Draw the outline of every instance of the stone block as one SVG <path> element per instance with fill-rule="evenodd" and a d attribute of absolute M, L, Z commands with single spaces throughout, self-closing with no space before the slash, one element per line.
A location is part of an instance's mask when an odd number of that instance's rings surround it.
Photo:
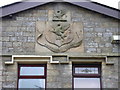
<path fill-rule="evenodd" d="M 26 44 L 24 41 L 23 46 L 24 47 L 22 47 L 24 52 L 34 52 L 35 50 L 35 44 L 31 42 L 27 42 Z"/>
<path fill-rule="evenodd" d="M 53 76 L 48 76 L 47 79 L 47 83 L 50 82 L 48 83 L 52 82 L 56 82 L 57 80 L 57 78 Z M 58 78 L 59 78 L 59 77 L 58 76 Z"/>
<path fill-rule="evenodd" d="M 12 68 L 11 66 L 10 69 L 8 67 L 6 72 L 5 70 L 3 73 L 4 76 L 12 76 L 10 77 L 15 76 L 18 74 L 17 71 L 17 67 Z M 15 68 L 16 68 L 16 69 L 15 70 Z M 13 72 L 14 71 L 16 72 Z"/>
<path fill-rule="evenodd" d="M 17 41 L 20 42 L 27 42 L 27 37 L 17 37 Z"/>
<path fill-rule="evenodd" d="M 12 27 L 16 27 L 18 24 L 18 22 L 16 21 L 10 21 L 11 28 Z"/>
<path fill-rule="evenodd" d="M 2 46 L 5 47 L 12 47 L 12 42 L 2 42 Z"/>
<path fill-rule="evenodd" d="M 17 31 L 17 27 L 13 27 L 7 26 L 8 27 L 3 27 L 2 30 L 8 32 L 13 32 Z"/>
<path fill-rule="evenodd" d="M 105 28 L 95 28 L 94 31 L 96 32 L 100 32 L 98 33 L 102 32 L 100 33 L 105 32 Z"/>
<path fill-rule="evenodd" d="M 20 21 L 19 20 L 21 21 L 24 20 L 24 17 L 16 17 L 16 20 Z"/>
<path fill-rule="evenodd" d="M 35 26 L 35 22 L 30 22 L 26 21 L 26 23 L 24 20 L 23 25 L 24 26 Z"/>
<path fill-rule="evenodd" d="M 6 37 L 10 36 L 14 36 L 16 34 L 13 32 L 2 32 L 2 36 L 5 37 L 6 35 Z"/>
<path fill-rule="evenodd" d="M 84 28 L 84 32 L 93 32 L 94 29 L 92 28 Z"/>
<path fill-rule="evenodd" d="M 33 48 L 35 45 L 35 43 L 29 42 L 25 42 L 24 44 L 23 42 L 23 47 L 26 48 L 26 47 L 29 48 Z"/>
<path fill-rule="evenodd" d="M 91 52 L 95 53 L 97 51 L 96 48 L 87 48 L 86 51 L 88 53 L 93 53 Z"/>
<path fill-rule="evenodd" d="M 88 22 L 84 22 L 84 27 L 88 27 L 88 28 L 96 26 L 95 25 L 95 23 L 94 22 L 90 22 L 86 21 Z"/>
<path fill-rule="evenodd" d="M 46 17 L 38 17 L 37 20 L 40 21 L 47 21 L 49 19 Z"/>
<path fill-rule="evenodd" d="M 105 37 L 101 37 L 101 43 L 106 43 L 107 42 L 111 43 L 111 37 L 113 36 L 109 36 Z"/>
<path fill-rule="evenodd" d="M 98 47 L 98 43 L 92 42 L 94 43 L 88 43 L 88 47 Z"/>
<path fill-rule="evenodd" d="M 62 83 L 62 88 L 68 89 L 69 87 L 69 90 L 72 90 L 72 83 L 66 82 L 68 83 Z"/>
<path fill-rule="evenodd" d="M 9 81 L 17 81 L 17 75 L 15 76 L 11 75 L 13 76 L 8 75 L 7 77 L 6 75 L 6 80 Z"/>
<path fill-rule="evenodd" d="M 13 47 L 18 47 L 22 46 L 22 42 L 13 42 Z"/>
<path fill-rule="evenodd" d="M 67 64 L 57 65 L 51 64 L 47 64 L 47 69 L 50 70 L 55 69 L 60 71 L 61 69 L 63 72 L 64 69 L 67 70 L 65 69 L 72 70 L 72 65 L 71 64 L 67 65 L 69 64 L 65 65 Z"/>
<path fill-rule="evenodd" d="M 59 70 L 53 70 L 55 69 L 51 70 L 47 70 L 47 76 L 59 76 L 60 74 Z"/>
<path fill-rule="evenodd" d="M 15 36 L 22 36 L 23 34 L 23 32 L 15 32 Z"/>
<path fill-rule="evenodd" d="M 102 50 L 99 48 L 97 48 L 97 53 L 102 53 Z"/>
<path fill-rule="evenodd" d="M 17 29 L 19 27 L 23 27 L 23 23 L 24 19 L 23 21 L 17 21 Z"/>
<path fill-rule="evenodd" d="M 3 88 L 18 88 L 16 86 L 16 82 L 12 81 L 6 81 L 8 82 L 3 82 Z"/>
<path fill-rule="evenodd" d="M 2 76 L 2 70 L 0 70 L 0 76 Z"/>
<path fill-rule="evenodd" d="M 0 82 L 0 90 L 2 90 L 2 82 Z"/>
<path fill-rule="evenodd" d="M 9 21 L 2 21 L 2 27 L 6 27 L 10 26 L 10 25 Z"/>
<path fill-rule="evenodd" d="M 51 83 L 47 83 L 47 88 L 62 88 L 62 83 L 60 82 L 49 82 Z"/>
<path fill-rule="evenodd" d="M 117 46 L 117 48 L 113 48 L 112 51 L 112 52 L 116 53 L 120 52 L 120 50 Z"/>
<path fill-rule="evenodd" d="M 23 36 L 29 36 L 30 37 L 31 36 L 35 36 L 35 32 L 25 32 L 24 31 Z"/>
<path fill-rule="evenodd" d="M 2 37 L 2 41 L 9 41 L 9 37 Z"/>
<path fill-rule="evenodd" d="M 102 37 L 103 35 L 103 33 L 98 33 L 98 35 L 97 33 L 98 37 Z"/>
<path fill-rule="evenodd" d="M 17 37 L 10 37 L 10 41 L 12 42 L 17 41 Z"/>
<path fill-rule="evenodd" d="M 106 47 L 107 48 L 102 48 L 102 52 L 107 53 L 108 52 L 112 52 L 112 48 Z"/>
<path fill-rule="evenodd" d="M 81 18 L 74 18 L 76 17 L 72 18 L 73 23 L 74 22 L 78 22 L 82 21 Z"/>
<path fill-rule="evenodd" d="M 35 32 L 35 27 L 27 27 L 26 30 L 31 32 Z"/>
<path fill-rule="evenodd" d="M 14 52 L 14 48 L 8 48 L 8 52 L 12 52 L 10 53 Z"/>
<path fill-rule="evenodd" d="M 108 33 L 103 33 L 103 37 L 112 37 L 112 33 L 110 32 Z"/>
<path fill-rule="evenodd" d="M 20 26 L 22 27 L 17 27 L 17 31 L 19 32 L 23 32 L 27 31 L 26 27 Z"/>
<path fill-rule="evenodd" d="M 83 36 L 88 37 L 97 37 L 97 33 L 93 32 L 93 33 L 88 32 L 83 34 L 85 35 Z"/>
<path fill-rule="evenodd" d="M 35 37 L 28 37 L 28 42 L 35 42 Z"/>
<path fill-rule="evenodd" d="M 23 53 L 23 49 L 22 46 L 20 47 L 15 47 L 14 52 L 17 53 Z"/>
<path fill-rule="evenodd" d="M 6 47 L 2 47 L 2 53 L 7 53 L 8 52 L 8 48 Z"/>
<path fill-rule="evenodd" d="M 112 47 L 112 44 L 111 43 L 107 43 L 106 42 L 105 47 Z"/>
<path fill-rule="evenodd" d="M 99 44 L 101 42 L 101 38 L 100 37 L 96 37 L 94 40 L 95 43 Z M 97 44 L 97 46 L 98 46 L 98 45 Z"/>
<path fill-rule="evenodd" d="M 38 10 L 37 13 L 38 18 L 39 17 L 43 16 L 47 16 L 48 10 Z"/>

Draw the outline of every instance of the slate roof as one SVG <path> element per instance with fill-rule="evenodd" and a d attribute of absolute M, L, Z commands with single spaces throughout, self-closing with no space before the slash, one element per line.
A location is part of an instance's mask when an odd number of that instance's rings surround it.
<path fill-rule="evenodd" d="M 101 14 L 102 14 L 118 19 L 120 19 L 120 10 L 109 7 L 101 4 L 89 1 L 81 2 L 73 2 L 69 0 L 64 0 L 62 1 L 67 2 L 80 7 L 90 10 L 97 12 Z M 15 3 L 5 6 L 1 7 L 0 10 L 2 10 L 2 15 L 1 13 L 0 17 L 3 17 L 13 14 L 26 10 L 32 8 L 42 5 L 46 4 L 50 2 L 54 2 L 55 1 L 43 2 L 36 2 L 30 1 L 32 2 L 24 1 L 23 2 L 19 2 Z"/>

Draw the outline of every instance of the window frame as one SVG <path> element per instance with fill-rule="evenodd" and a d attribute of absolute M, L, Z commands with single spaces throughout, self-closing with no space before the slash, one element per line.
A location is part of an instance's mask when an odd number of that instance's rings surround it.
<path fill-rule="evenodd" d="M 100 90 L 102 90 L 102 86 L 101 75 L 101 63 L 94 63 L 96 64 L 92 63 L 94 64 L 84 63 L 80 63 L 82 64 L 73 64 L 72 69 L 72 86 L 73 90 L 75 89 L 74 86 L 74 78 L 99 78 L 100 80 Z M 98 74 L 76 74 L 75 71 L 75 67 L 94 67 L 92 68 L 97 67 L 98 69 Z"/>
<path fill-rule="evenodd" d="M 18 82 L 17 87 L 19 90 L 19 79 L 45 79 L 45 90 L 46 88 L 46 81 L 47 71 L 46 71 L 47 69 L 47 65 L 45 64 L 18 64 L 18 79 L 17 84 Z M 44 75 L 20 75 L 20 68 L 23 67 L 44 67 Z"/>

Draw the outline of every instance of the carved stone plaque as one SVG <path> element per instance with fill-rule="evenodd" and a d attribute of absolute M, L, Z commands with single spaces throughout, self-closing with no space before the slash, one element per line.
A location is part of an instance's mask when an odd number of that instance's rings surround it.
<path fill-rule="evenodd" d="M 67 21 L 66 17 L 67 18 L 68 17 L 65 11 L 61 10 L 57 10 L 59 11 L 55 11 L 52 15 L 53 15 L 52 21 L 45 22 L 41 22 L 41 21 L 36 22 L 36 40 L 38 45 L 39 43 L 39 45 L 49 49 L 50 50 L 54 52 L 59 53 L 67 51 L 72 48 L 78 47 L 82 44 L 83 34 L 83 26 L 82 22 L 75 22 Z"/>
<path fill-rule="evenodd" d="M 70 49 L 71 48 L 77 47 L 81 45 L 83 36 L 82 35 L 83 33 L 82 28 L 78 28 L 82 26 L 82 23 L 66 23 L 66 25 L 62 23 L 58 23 L 52 24 L 54 23 L 48 22 L 46 23 L 39 22 L 38 21 L 36 25 L 37 31 L 36 33 L 38 34 L 36 38 L 37 39 L 37 43 L 40 45 L 45 47 L 54 52 L 64 52 Z M 42 28 L 41 23 L 42 23 L 43 27 L 44 26 L 46 27 Z M 59 24 L 61 25 L 59 27 Z M 61 27 L 62 28 L 58 28 L 60 27 Z"/>

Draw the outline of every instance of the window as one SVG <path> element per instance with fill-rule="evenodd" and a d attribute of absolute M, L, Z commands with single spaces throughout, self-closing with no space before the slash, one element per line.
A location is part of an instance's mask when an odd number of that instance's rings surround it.
<path fill-rule="evenodd" d="M 44 89 L 45 87 L 46 73 L 46 65 L 19 65 L 18 78 L 18 88 L 39 88 L 40 90 L 40 88 Z"/>
<path fill-rule="evenodd" d="M 73 64 L 73 85 L 74 89 L 77 88 L 97 88 L 97 90 L 100 90 L 101 86 L 101 82 L 100 84 L 101 80 L 101 69 L 100 71 L 101 67 L 100 64 Z"/>

